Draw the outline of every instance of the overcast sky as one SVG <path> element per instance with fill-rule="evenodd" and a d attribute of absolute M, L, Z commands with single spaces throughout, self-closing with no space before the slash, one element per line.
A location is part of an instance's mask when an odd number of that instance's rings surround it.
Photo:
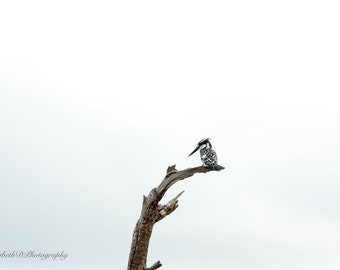
<path fill-rule="evenodd" d="M 2 1 L 0 5 L 0 212 L 0 254 L 16 251 L 50 253 L 64 252 L 68 254 L 67 259 L 0 258 L 0 268 L 6 270 L 24 269 L 33 270 L 111 270 L 126 269 L 133 229 L 141 211 L 142 196 L 160 183 L 168 165 L 177 164 L 178 170 L 200 165 L 199 153 L 187 158 L 200 139 L 210 137 L 224 171 L 198 175 L 176 184 L 165 197 L 165 202 L 184 189 L 178 210 L 155 225 L 149 249 L 149 265 L 160 259 L 165 269 L 207 270 L 340 270 L 340 105 L 340 35 L 340 4 L 336 1 L 69 1 Z"/>

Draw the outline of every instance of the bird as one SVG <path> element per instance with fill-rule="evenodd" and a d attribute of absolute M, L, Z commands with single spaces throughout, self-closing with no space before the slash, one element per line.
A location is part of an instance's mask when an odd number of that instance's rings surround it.
<path fill-rule="evenodd" d="M 189 157 L 193 154 L 199 149 L 200 149 L 200 153 L 201 161 L 203 162 L 203 166 L 212 168 L 215 170 L 220 170 L 220 166 L 216 163 L 218 163 L 218 159 L 215 151 L 212 149 L 212 145 L 209 140 L 211 139 L 209 138 L 205 139 L 203 139 L 199 142 L 194 150 L 190 153 Z"/>

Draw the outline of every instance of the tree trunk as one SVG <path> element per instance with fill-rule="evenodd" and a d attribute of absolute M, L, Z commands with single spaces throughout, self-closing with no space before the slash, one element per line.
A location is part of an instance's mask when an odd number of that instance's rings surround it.
<path fill-rule="evenodd" d="M 189 168 L 178 172 L 174 165 L 168 167 L 166 176 L 157 188 L 152 189 L 147 197 L 143 196 L 143 204 L 140 217 L 135 227 L 133 235 L 128 264 L 128 270 L 153 270 L 162 266 L 159 260 L 148 268 L 146 266 L 149 242 L 154 224 L 173 212 L 178 206 L 178 197 L 185 191 L 183 191 L 165 205 L 159 203 L 168 189 L 179 180 L 182 180 L 192 176 L 196 173 L 204 173 L 212 171 L 214 170 L 211 168 L 201 166 L 193 168 Z M 219 166 L 219 170 L 223 170 L 225 167 Z"/>

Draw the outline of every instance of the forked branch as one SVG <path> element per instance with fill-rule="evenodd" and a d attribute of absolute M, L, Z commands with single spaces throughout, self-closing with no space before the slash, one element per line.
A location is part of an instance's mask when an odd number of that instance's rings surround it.
<path fill-rule="evenodd" d="M 133 235 L 128 264 L 128 270 L 151 270 L 156 269 L 162 266 L 159 260 L 148 268 L 146 266 L 149 242 L 154 224 L 173 212 L 178 206 L 178 198 L 182 195 L 183 191 L 164 205 L 160 204 L 160 201 L 166 192 L 172 185 L 181 180 L 183 180 L 192 176 L 196 173 L 206 173 L 215 170 L 211 168 L 201 166 L 178 171 L 174 165 L 168 167 L 167 172 L 165 177 L 158 187 L 151 190 L 148 196 L 143 196 L 143 204 L 140 217 L 135 227 Z M 225 168 L 219 165 L 219 170 L 223 170 Z"/>

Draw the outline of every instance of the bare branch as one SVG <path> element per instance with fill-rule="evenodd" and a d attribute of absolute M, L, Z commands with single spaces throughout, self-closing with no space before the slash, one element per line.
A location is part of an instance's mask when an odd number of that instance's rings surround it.
<path fill-rule="evenodd" d="M 166 216 L 172 213 L 178 206 L 178 199 L 184 192 L 183 190 L 182 192 L 177 195 L 177 196 L 172 199 L 165 205 L 158 204 L 158 214 L 156 222 L 160 221 L 162 219 Z"/>
<path fill-rule="evenodd" d="M 157 261 L 157 262 L 153 264 L 153 265 L 148 268 L 144 269 L 147 270 L 152 270 L 160 268 L 162 265 L 160 261 Z"/>
<path fill-rule="evenodd" d="M 147 269 L 146 265 L 149 242 L 154 224 L 173 212 L 178 206 L 178 198 L 182 195 L 184 191 L 180 193 L 165 205 L 159 203 L 168 189 L 174 184 L 179 181 L 190 177 L 197 173 L 206 173 L 215 170 L 211 168 L 201 166 L 178 171 L 175 166 L 175 165 L 168 167 L 165 177 L 158 187 L 151 190 L 148 196 L 143 196 L 143 204 L 141 214 L 139 220 L 138 220 L 134 230 L 130 252 L 128 267 L 128 270 L 152 270 L 161 267 L 161 263 L 159 261 Z M 219 170 L 223 170 L 225 168 L 219 165 Z"/>
<path fill-rule="evenodd" d="M 167 174 L 165 178 L 157 188 L 156 191 L 161 197 L 163 197 L 166 191 L 174 184 L 178 181 L 181 180 L 185 179 L 192 176 L 196 173 L 206 173 L 214 170 L 213 168 L 201 166 L 192 168 L 189 168 L 181 171 L 177 171 L 175 167 L 175 165 L 168 167 Z M 218 170 L 222 170 L 225 168 L 219 165 L 220 169 Z"/>

